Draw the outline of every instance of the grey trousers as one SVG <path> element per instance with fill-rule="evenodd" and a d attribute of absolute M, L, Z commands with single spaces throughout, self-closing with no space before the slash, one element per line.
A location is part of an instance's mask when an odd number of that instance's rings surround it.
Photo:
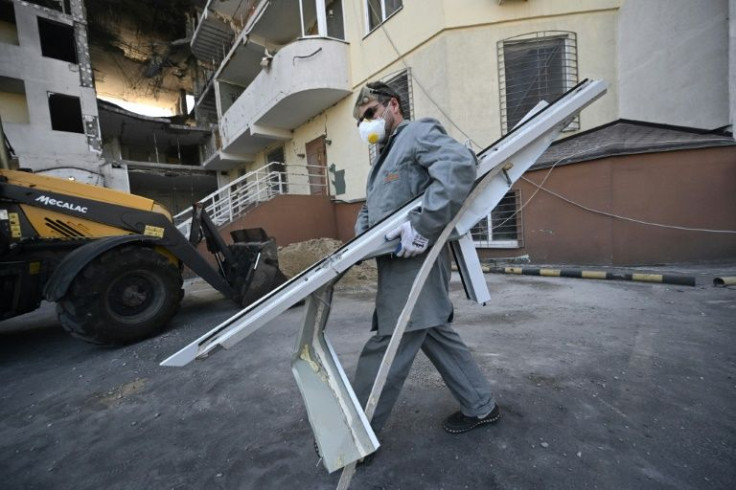
<path fill-rule="evenodd" d="M 495 402 L 488 382 L 481 372 L 463 341 L 449 324 L 431 328 L 405 332 L 390 370 L 371 423 L 373 429 L 377 434 L 384 425 L 399 395 L 417 353 L 420 348 L 432 363 L 459 404 L 463 413 L 468 416 L 483 416 L 493 409 Z M 392 336 L 374 335 L 365 345 L 359 358 L 353 384 L 356 395 L 362 406 L 365 407 L 382 359 Z"/>

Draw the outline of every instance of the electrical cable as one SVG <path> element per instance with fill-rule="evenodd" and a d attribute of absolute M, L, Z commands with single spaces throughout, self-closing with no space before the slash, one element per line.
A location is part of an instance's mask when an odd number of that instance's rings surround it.
<path fill-rule="evenodd" d="M 521 178 L 530 184 L 536 187 L 535 195 L 538 190 L 542 190 L 566 202 L 589 212 L 602 215 L 613 218 L 651 226 L 688 231 L 693 231 L 711 233 L 736 234 L 736 230 L 722 230 L 698 228 L 688 227 L 676 225 L 669 225 L 651 222 L 623 216 L 610 213 L 585 206 L 540 185 L 523 176 Z"/>
<path fill-rule="evenodd" d="M 411 77 L 420 88 L 425 95 L 447 120 L 454 127 L 469 141 L 479 149 L 483 148 L 476 142 L 460 127 L 454 121 L 434 99 L 415 74 L 410 68 L 405 59 L 404 55 L 401 54 L 390 35 L 388 33 L 385 26 L 385 21 L 382 21 L 380 25 L 381 28 L 397 56 L 406 69 L 411 73 Z M 371 2 L 368 2 L 369 7 L 376 15 L 377 13 Z M 382 15 L 377 15 L 378 18 L 382 18 Z"/>

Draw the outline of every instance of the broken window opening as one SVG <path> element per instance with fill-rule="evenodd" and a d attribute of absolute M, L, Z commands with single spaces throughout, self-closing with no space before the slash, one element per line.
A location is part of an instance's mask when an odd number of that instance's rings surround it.
<path fill-rule="evenodd" d="M 15 9 L 13 3 L 7 0 L 2 0 L 0 3 L 0 43 L 3 43 L 15 45 L 19 45 L 19 42 L 17 32 L 17 27 L 15 15 Z"/>
<path fill-rule="evenodd" d="M 80 98 L 61 94 L 48 93 L 50 115 L 52 130 L 79 133 L 84 135 L 84 130 Z"/>
<path fill-rule="evenodd" d="M 25 86 L 23 80 L 0 76 L 0 113 L 3 123 L 24 124 L 29 124 L 30 122 Z"/>
<path fill-rule="evenodd" d="M 37 5 L 66 14 L 71 14 L 71 0 L 25 0 L 29 3 Z"/>
<path fill-rule="evenodd" d="M 78 63 L 76 45 L 74 37 L 74 30 L 72 26 L 67 25 L 47 19 L 38 17 L 39 36 L 41 45 L 42 56 L 52 58 L 76 64 Z"/>

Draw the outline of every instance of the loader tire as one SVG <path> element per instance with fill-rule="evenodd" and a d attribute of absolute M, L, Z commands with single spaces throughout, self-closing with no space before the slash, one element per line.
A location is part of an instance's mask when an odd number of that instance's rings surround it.
<path fill-rule="evenodd" d="M 106 252 L 89 263 L 72 282 L 65 296 L 57 304 L 57 311 L 60 322 L 65 330 L 75 337 L 95 344 L 128 344 L 159 334 L 177 311 L 183 296 L 182 279 L 179 269 L 162 255 L 149 248 L 138 246 L 126 246 Z"/>

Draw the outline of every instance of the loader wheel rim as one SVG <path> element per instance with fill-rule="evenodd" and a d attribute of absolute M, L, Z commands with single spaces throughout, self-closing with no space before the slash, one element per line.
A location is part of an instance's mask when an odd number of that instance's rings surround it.
<path fill-rule="evenodd" d="M 128 272 L 111 283 L 105 298 L 107 309 L 109 313 L 116 321 L 124 323 L 136 323 L 144 321 L 156 313 L 163 303 L 165 295 L 163 291 L 165 286 L 160 278 L 155 274 L 142 270 Z"/>

